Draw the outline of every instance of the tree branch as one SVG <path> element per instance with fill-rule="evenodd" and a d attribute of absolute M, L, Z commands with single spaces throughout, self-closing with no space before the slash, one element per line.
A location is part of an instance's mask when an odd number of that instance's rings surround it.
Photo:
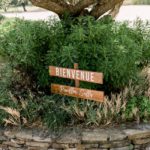
<path fill-rule="evenodd" d="M 84 10 L 84 9 L 97 2 L 97 0 L 80 0 L 74 7 L 72 13 L 75 14 L 81 14 Z"/>
<path fill-rule="evenodd" d="M 66 3 L 62 0 L 29 0 L 31 1 L 33 5 L 46 9 L 54 12 L 59 15 L 61 15 L 65 12 L 67 11 L 67 7 L 68 7 L 67 3 Z"/>
<path fill-rule="evenodd" d="M 95 17 L 97 19 L 102 15 L 113 8 L 119 3 L 123 2 L 125 0 L 100 0 L 97 4 L 96 6 L 95 4 L 95 6 L 92 10 L 90 14 L 91 15 Z"/>
<path fill-rule="evenodd" d="M 120 8 L 123 3 L 123 1 L 121 2 L 116 5 L 115 6 L 113 9 L 112 8 L 109 14 L 110 16 L 111 14 L 112 18 L 115 18 L 116 16 L 119 12 Z"/>
<path fill-rule="evenodd" d="M 60 18 L 63 18 L 64 14 L 67 13 L 71 15 L 72 16 L 77 17 L 81 15 L 88 14 L 95 17 L 96 19 L 98 18 L 106 12 L 110 10 L 115 10 L 115 13 L 117 13 L 117 9 L 120 8 L 115 6 L 119 4 L 120 4 L 125 0 L 71 0 L 73 1 L 69 0 L 68 1 L 66 0 L 29 0 L 31 1 L 33 5 L 44 8 L 48 10 L 52 11 L 59 15 Z M 85 9 L 87 8 L 92 5 L 94 6 L 90 12 L 87 10 Z M 113 15 L 115 15 L 114 13 Z"/>
<path fill-rule="evenodd" d="M 48 0 L 55 3 L 63 7 L 67 8 L 70 4 L 66 4 L 68 3 L 64 0 Z"/>

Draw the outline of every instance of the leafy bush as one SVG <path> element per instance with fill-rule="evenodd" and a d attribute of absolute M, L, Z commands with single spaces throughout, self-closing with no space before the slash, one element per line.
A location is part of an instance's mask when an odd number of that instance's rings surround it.
<path fill-rule="evenodd" d="M 126 0 L 125 3 L 126 4 L 139 5 L 149 5 L 150 3 L 150 1 L 148 0 Z"/>
<path fill-rule="evenodd" d="M 2 66 L 0 63 L 0 107 L 1 105 L 5 107 L 5 106 L 8 107 L 12 107 L 13 105 L 11 101 L 10 100 L 9 95 L 8 97 L 9 93 L 8 95 L 10 88 L 9 89 L 12 77 L 12 69 L 9 69 L 11 68 L 7 65 L 8 66 Z M 2 124 L 3 120 L 3 119 L 7 117 L 7 114 L 0 110 L 0 115 L 1 113 L 0 118 L 0 124 Z"/>
<path fill-rule="evenodd" d="M 32 91 L 27 87 L 26 88 L 23 82 L 27 82 L 27 79 L 26 81 L 24 76 L 24 79 L 21 74 L 17 71 L 12 69 L 9 64 L 7 65 L 5 64 L 0 70 L 0 126 L 4 125 L 6 126 L 10 125 L 17 126 L 22 127 L 20 126 L 33 127 L 42 127 L 46 125 L 54 129 L 68 123 L 69 118 L 70 119 L 68 114 L 61 107 L 62 104 L 64 100 L 64 97 L 58 96 L 44 96 L 46 95 L 39 91 L 38 92 Z M 22 85 L 19 84 L 21 81 Z"/>
<path fill-rule="evenodd" d="M 50 34 L 49 30 L 50 30 L 48 25 L 43 22 L 33 22 L 20 20 L 16 19 L 18 20 L 7 21 L 2 24 L 1 31 L 1 46 L 0 48 L 3 55 L 8 57 L 13 63 L 14 67 L 19 66 L 20 66 L 21 69 L 35 77 L 36 77 L 39 82 L 39 84 L 44 84 L 48 82 L 48 81 L 47 68 L 43 65 L 45 64 L 44 59 L 45 59 L 45 55 L 49 48 Z M 47 81 L 41 81 L 42 79 L 44 80 L 44 78 L 42 78 L 43 74 L 47 76 L 45 79 Z"/>
<path fill-rule="evenodd" d="M 32 22 L 30 21 L 19 20 L 7 21 L 2 24 L 0 28 L 0 53 L 8 57 L 12 64 L 17 68 L 24 71 L 29 74 L 36 83 L 41 87 L 49 87 L 50 83 L 50 80 L 56 81 L 60 81 L 60 83 L 65 83 L 66 80 L 59 80 L 55 78 L 50 78 L 48 74 L 48 66 L 53 65 L 72 68 L 75 62 L 79 63 L 79 67 L 80 69 L 104 72 L 104 81 L 105 81 L 103 86 L 95 85 L 87 83 L 81 83 L 81 86 L 84 87 L 100 89 L 104 89 L 107 94 L 113 91 L 119 91 L 129 84 L 129 80 L 137 80 L 140 67 L 147 64 L 149 60 L 150 56 L 149 47 L 150 43 L 149 39 L 149 31 L 145 29 L 145 26 L 138 22 L 134 28 L 129 28 L 126 23 L 116 23 L 111 20 L 96 21 L 91 18 L 80 18 L 77 22 L 68 24 L 61 22 L 52 24 L 39 21 Z M 70 82 L 67 83 L 71 84 Z"/>
<path fill-rule="evenodd" d="M 79 124 L 83 126 L 95 126 L 106 125 L 114 123 L 121 123 L 125 121 L 149 121 L 150 113 L 150 100 L 147 95 L 144 94 L 149 86 L 149 84 L 147 85 L 143 82 L 138 85 L 134 86 L 132 82 L 131 84 L 118 94 L 112 94 L 110 98 L 106 96 L 104 102 L 105 103 L 100 103 L 88 101 L 83 101 L 77 100 L 73 98 L 59 96 L 57 95 L 47 96 L 43 93 L 39 92 L 30 91 L 30 89 L 26 89 L 18 88 L 24 92 L 18 93 L 21 91 L 13 91 L 11 88 L 14 83 L 10 75 L 11 73 L 10 68 L 7 68 L 5 74 L 4 72 L 1 74 L 3 79 L 0 83 L 0 114 L 1 112 L 0 120 L 0 124 L 19 126 L 35 127 L 47 126 L 52 129 L 58 129 L 58 127 L 69 125 L 77 125 Z M 23 81 L 23 79 L 18 77 L 19 75 L 17 71 L 15 75 L 17 79 Z M 16 85 L 16 80 L 14 85 Z"/>
<path fill-rule="evenodd" d="M 81 18 L 70 23 L 58 22 L 54 23 L 37 21 L 33 22 L 18 19 L 4 20 L 0 27 L 0 54 L 7 58 L 10 63 L 7 69 L 0 76 L 1 80 L 0 81 L 0 123 L 3 123 L 5 118 L 5 123 L 8 124 L 31 126 L 48 124 L 46 125 L 53 128 L 63 125 L 73 125 L 79 123 L 85 125 L 95 125 L 108 124 L 114 122 L 119 122 L 138 119 L 147 120 L 150 114 L 147 106 L 149 106 L 148 88 L 150 87 L 146 79 L 141 77 L 140 72 L 150 61 L 150 32 L 148 23 L 144 25 L 141 21 L 136 21 L 134 28 L 130 28 L 127 23 L 117 23 L 109 19 L 98 21 L 88 18 Z M 98 85 L 81 82 L 81 87 L 103 90 L 109 95 L 105 97 L 105 102 L 101 104 L 95 102 L 83 101 L 77 101 L 73 98 L 54 95 L 49 95 L 49 86 L 51 82 L 67 84 L 71 85 L 74 83 L 69 80 L 49 77 L 48 70 L 48 65 L 53 65 L 72 68 L 75 62 L 79 63 L 79 68 L 86 70 L 99 71 L 104 73 L 104 85 Z M 13 116 L 14 112 L 18 115 Z M 138 112 L 142 112 L 139 116 Z M 13 123 L 9 121 L 13 119 Z"/>
<path fill-rule="evenodd" d="M 0 23 L 3 19 L 4 20 L 5 17 L 4 16 L 0 14 Z"/>
<path fill-rule="evenodd" d="M 146 5 L 150 4 L 150 1 L 148 0 L 133 0 L 133 4 L 145 4 Z"/>
<path fill-rule="evenodd" d="M 1 0 L 0 3 L 0 8 L 4 10 L 6 13 L 7 11 L 7 10 L 9 7 L 11 3 L 11 0 Z"/>
<path fill-rule="evenodd" d="M 150 113 L 150 99 L 149 99 L 146 97 L 140 96 L 142 97 L 134 97 L 128 102 L 127 107 L 125 112 L 125 116 L 126 120 L 133 120 L 133 118 L 137 121 L 139 122 L 141 120 L 145 121 L 149 121 Z"/>
<path fill-rule="evenodd" d="M 123 24 L 115 23 L 110 21 L 105 23 L 105 20 L 100 22 L 96 22 L 90 19 L 88 20 L 81 19 L 77 25 L 73 25 L 69 34 L 66 37 L 66 32 L 61 31 L 62 40 L 65 39 L 65 41 L 58 40 L 56 44 L 53 40 L 54 45 L 60 45 L 59 49 L 55 48 L 51 48 L 47 55 L 48 64 L 59 65 L 68 67 L 72 67 L 74 62 L 78 62 L 80 69 L 82 69 L 103 72 L 104 74 L 104 88 L 106 92 L 115 91 L 122 89 L 129 83 L 129 80 L 136 80 L 140 65 L 143 64 L 143 60 L 147 61 L 149 60 L 148 56 L 147 59 L 144 54 L 150 56 L 149 48 L 144 44 L 149 42 L 148 38 L 146 39 L 144 35 L 140 31 L 144 29 L 139 25 L 136 29 L 132 29 L 127 26 L 127 24 Z M 86 87 L 94 86 L 92 84 L 88 84 L 82 83 L 81 86 Z"/>

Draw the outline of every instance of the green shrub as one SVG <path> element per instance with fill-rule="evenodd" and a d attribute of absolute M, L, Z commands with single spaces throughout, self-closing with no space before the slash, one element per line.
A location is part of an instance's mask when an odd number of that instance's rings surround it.
<path fill-rule="evenodd" d="M 136 120 L 145 121 L 149 121 L 150 113 L 149 106 L 150 108 L 150 100 L 148 97 L 148 92 L 149 84 L 148 80 L 142 80 L 135 85 L 131 82 L 123 91 L 118 94 L 111 94 L 111 97 L 106 96 L 103 103 L 94 102 L 90 101 L 77 100 L 74 98 L 66 97 L 55 95 L 51 95 L 49 96 L 44 93 L 40 91 L 31 90 L 25 83 L 29 82 L 28 77 L 24 76 L 19 72 L 8 65 L 2 69 L 1 68 L 0 79 L 0 125 L 9 125 L 33 127 L 35 126 L 37 127 L 46 126 L 52 129 L 57 129 L 61 127 L 80 124 L 80 126 L 95 126 L 106 125 L 114 123 L 121 123 L 125 121 L 132 121 Z"/>
<path fill-rule="evenodd" d="M 4 16 L 0 14 L 0 22 L 6 18 Z"/>
<path fill-rule="evenodd" d="M 60 127 L 69 123 L 70 117 L 68 113 L 64 110 L 61 107 L 64 100 L 64 97 L 58 96 L 46 96 L 40 93 L 40 91 L 36 92 L 36 93 L 32 91 L 28 88 L 18 84 L 21 80 L 21 82 L 24 82 L 25 78 L 24 80 L 19 73 L 20 72 L 13 73 L 12 68 L 6 65 L 3 69 L 0 70 L 0 121 L 0 125 L 7 125 L 5 126 L 11 125 L 16 126 L 35 127 L 33 126 L 40 127 L 47 126 L 52 129 L 58 129 L 58 127 Z M 15 81 L 14 79 L 13 81 L 14 77 L 15 75 Z M 15 88 L 18 87 L 18 89 Z"/>
<path fill-rule="evenodd" d="M 141 21 L 137 21 L 134 26 L 134 28 L 130 28 L 127 23 L 116 23 L 109 19 L 98 21 L 88 18 L 80 18 L 73 23 L 67 22 L 68 23 L 60 22 L 54 23 L 37 21 L 33 22 L 18 19 L 4 20 L 0 27 L 0 54 L 7 59 L 10 63 L 5 70 L 1 70 L 0 79 L 0 124 L 4 123 L 4 119 L 8 120 L 13 116 L 5 111 L 10 108 L 20 114 L 19 118 L 14 117 L 16 125 L 23 126 L 21 125 L 29 126 L 41 124 L 54 128 L 64 125 L 72 125 L 77 124 L 90 125 L 94 125 L 98 126 L 102 124 L 109 124 L 113 122 L 119 122 L 137 120 L 148 120 L 150 115 L 149 108 L 149 98 L 145 94 L 149 86 L 147 80 L 140 77 L 139 73 L 150 61 L 150 32 L 148 23 L 144 25 Z M 109 94 L 108 98 L 107 95 L 103 104 L 87 101 L 77 101 L 73 98 L 54 95 L 48 95 L 50 90 L 49 86 L 51 82 L 61 83 L 70 85 L 74 83 L 69 80 L 49 77 L 48 70 L 48 65 L 53 65 L 72 68 L 75 62 L 79 63 L 79 68 L 86 70 L 99 71 L 104 73 L 104 86 L 81 82 L 81 87 L 104 90 L 106 94 Z M 112 92 L 117 92 L 120 94 L 110 94 Z M 44 89 L 48 86 L 47 91 Z M 132 85 L 129 84 L 132 80 Z"/>
<path fill-rule="evenodd" d="M 48 66 L 53 65 L 72 68 L 75 62 L 79 63 L 79 67 L 80 69 L 104 72 L 104 85 L 102 86 L 86 83 L 81 83 L 81 87 L 100 89 L 104 89 L 107 94 L 114 91 L 119 91 L 124 88 L 128 84 L 130 80 L 138 80 L 138 73 L 141 68 L 149 62 L 150 54 L 149 50 L 150 46 L 148 28 L 146 29 L 142 24 L 136 23 L 135 28 L 131 28 L 125 23 L 116 23 L 111 20 L 94 21 L 96 20 L 88 17 L 86 18 L 79 18 L 79 20 L 74 23 L 67 22 L 68 24 L 62 22 L 51 24 L 47 22 L 36 21 L 34 22 L 22 20 L 16 19 L 18 20 L 8 21 L 4 22 L 0 27 L 0 53 L 5 56 L 7 56 L 13 65 L 23 71 L 29 74 L 36 82 L 38 86 L 43 87 L 49 87 L 51 81 L 56 82 L 62 83 L 66 83 L 67 80 L 63 79 L 63 80 L 55 78 L 50 78 L 48 74 Z M 68 80 L 67 85 L 72 83 Z"/>
<path fill-rule="evenodd" d="M 12 69 L 8 66 L 10 65 L 2 66 L 0 63 L 0 106 L 4 106 L 5 108 L 5 106 L 10 107 L 14 106 L 11 100 L 10 99 L 9 94 L 10 90 L 10 86 L 12 77 Z M 5 111 L 0 110 L 0 124 L 4 123 L 2 122 L 4 121 L 2 120 L 8 116 L 7 113 L 3 112 Z"/>
<path fill-rule="evenodd" d="M 139 120 L 145 121 L 149 121 L 150 113 L 150 99 L 146 97 L 142 96 L 140 97 L 134 97 L 129 100 L 127 104 L 127 107 L 125 111 L 125 116 L 126 120 L 130 121 L 133 120 L 134 117 L 134 120 L 141 121 Z"/>
<path fill-rule="evenodd" d="M 142 42 L 141 43 L 142 55 L 140 64 L 142 65 L 146 65 L 150 63 L 150 49 L 149 45 L 150 41 L 150 22 L 146 22 L 145 25 L 141 20 L 137 20 L 135 23 L 136 27 L 137 38 L 139 36 L 140 39 L 138 40 Z"/>
<path fill-rule="evenodd" d="M 2 24 L 1 31 L 1 46 L 0 48 L 3 55 L 8 57 L 15 67 L 18 66 L 23 70 L 28 73 L 32 76 L 34 76 L 41 85 L 46 83 L 42 83 L 44 82 L 48 83 L 48 74 L 45 80 L 47 81 L 41 81 L 43 74 L 46 75 L 47 71 L 47 68 L 43 65 L 45 64 L 44 59 L 45 59 L 45 55 L 49 48 L 50 34 L 49 30 L 50 30 L 48 25 L 43 22 L 35 22 L 19 20 L 17 19 L 18 20 L 7 21 Z"/>
<path fill-rule="evenodd" d="M 150 4 L 150 1 L 148 0 L 133 0 L 133 4 L 145 4 L 146 5 Z"/>
<path fill-rule="evenodd" d="M 73 25 L 69 34 L 66 37 L 66 33 L 61 33 L 61 36 L 65 36 L 65 41 L 58 40 L 60 42 L 53 45 L 61 45 L 58 49 L 52 47 L 48 52 L 47 56 L 48 64 L 58 65 L 56 66 L 72 67 L 74 62 L 79 62 L 79 68 L 82 69 L 103 72 L 104 74 L 104 88 L 106 92 L 115 91 L 122 89 L 129 83 L 129 80 L 136 80 L 139 67 L 144 60 L 146 61 L 150 58 L 144 56 L 145 53 L 148 57 L 150 55 L 148 43 L 150 41 L 147 39 L 143 40 L 144 36 L 141 31 L 139 35 L 139 30 L 142 30 L 142 27 L 137 27 L 136 29 L 132 29 L 127 26 L 127 24 L 120 24 L 112 22 L 107 23 L 103 22 L 96 22 L 89 19 L 85 21 L 81 19 L 81 21 L 77 25 Z M 81 83 L 81 86 L 86 87 L 90 87 L 94 85 L 90 84 L 86 84 Z M 52 42 L 55 43 L 55 41 Z M 147 44 L 144 43 L 147 42 Z"/>

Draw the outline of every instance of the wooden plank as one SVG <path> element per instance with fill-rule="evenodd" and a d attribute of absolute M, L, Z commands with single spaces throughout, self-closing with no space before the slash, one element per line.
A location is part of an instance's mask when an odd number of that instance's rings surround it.
<path fill-rule="evenodd" d="M 104 92 L 100 91 L 91 90 L 80 88 L 73 87 L 69 86 L 67 86 L 56 84 L 51 84 L 51 92 L 55 94 L 58 94 L 68 96 L 79 98 L 83 99 L 92 100 L 100 102 L 103 102 L 104 98 Z"/>
<path fill-rule="evenodd" d="M 71 79 L 84 81 L 89 82 L 103 84 L 103 73 L 94 72 L 88 71 L 79 70 L 75 69 L 63 68 L 61 67 L 49 66 L 49 70 L 50 76 L 56 76 L 58 77 Z"/>
<path fill-rule="evenodd" d="M 80 84 L 79 80 L 75 79 L 75 87 L 79 87 L 80 85 Z M 78 67 L 78 63 L 74 63 L 74 69 L 76 69 L 77 71 Z"/>

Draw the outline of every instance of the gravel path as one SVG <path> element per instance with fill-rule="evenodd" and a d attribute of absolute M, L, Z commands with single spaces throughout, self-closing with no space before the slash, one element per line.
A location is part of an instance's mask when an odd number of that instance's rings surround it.
<path fill-rule="evenodd" d="M 150 5 L 130 5 L 126 6 L 122 6 L 118 15 L 116 19 L 118 21 L 126 21 L 124 20 L 132 21 L 137 20 L 135 19 L 139 18 L 143 20 L 150 20 Z M 48 20 L 50 17 L 55 18 L 53 17 L 57 18 L 57 16 L 53 13 L 49 11 L 41 11 L 39 12 L 30 12 L 14 13 L 2 13 L 4 16 L 9 17 L 15 17 L 22 18 L 30 20 Z"/>

